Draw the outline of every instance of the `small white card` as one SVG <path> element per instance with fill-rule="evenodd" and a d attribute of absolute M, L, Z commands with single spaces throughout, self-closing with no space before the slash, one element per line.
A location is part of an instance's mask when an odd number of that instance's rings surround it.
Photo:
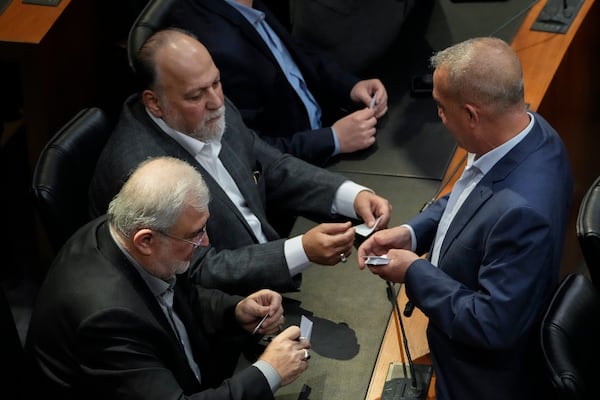
<path fill-rule="evenodd" d="M 364 237 L 368 237 L 377 227 L 380 221 L 381 217 L 380 217 L 378 218 L 377 218 L 373 227 L 368 227 L 365 223 L 358 225 L 354 226 L 356 234 L 358 234 Z"/>
<path fill-rule="evenodd" d="M 369 105 L 369 108 L 372 109 L 375 107 L 376 102 L 377 98 L 377 94 L 375 94 L 372 98 Z"/>
<path fill-rule="evenodd" d="M 389 259 L 385 256 L 362 256 L 365 260 L 365 264 L 372 266 L 375 266 L 386 265 L 389 263 Z"/>
<path fill-rule="evenodd" d="M 310 341 L 312 331 L 313 323 L 312 321 L 303 315 L 301 316 L 300 331 L 301 329 L 300 337 L 309 341 Z"/>

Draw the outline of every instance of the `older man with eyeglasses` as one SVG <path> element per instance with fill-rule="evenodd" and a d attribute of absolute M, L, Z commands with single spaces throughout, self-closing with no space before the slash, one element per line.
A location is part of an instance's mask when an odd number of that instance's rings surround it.
<path fill-rule="evenodd" d="M 185 161 L 169 157 L 161 157 L 142 162 L 109 205 L 108 216 L 99 217 L 82 228 L 67 242 L 57 257 L 39 293 L 28 334 L 26 349 L 32 372 L 28 386 L 33 397 L 102 399 L 135 398 L 151 400 L 183 398 L 212 399 L 271 399 L 278 388 L 295 380 L 308 366 L 310 342 L 300 338 L 299 326 L 290 326 L 275 337 L 255 363 L 232 375 L 240 352 L 232 344 L 242 344 L 261 335 L 278 332 L 284 322 L 280 293 L 265 289 L 243 298 L 193 284 L 188 276 L 189 265 L 197 247 L 209 245 L 205 227 L 209 216 L 209 191 L 200 174 Z"/>

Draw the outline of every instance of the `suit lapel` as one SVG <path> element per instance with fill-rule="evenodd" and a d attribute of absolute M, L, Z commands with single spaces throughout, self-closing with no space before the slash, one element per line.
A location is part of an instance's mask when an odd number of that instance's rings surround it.
<path fill-rule="evenodd" d="M 460 209 L 455 216 L 447 230 L 440 252 L 439 260 L 442 260 L 447 250 L 456 238 L 476 213 L 488 199 L 492 197 L 493 193 L 488 183 L 483 182 L 484 177 L 474 189 L 462 205 Z"/>
<path fill-rule="evenodd" d="M 259 220 L 261 224 L 266 237 L 270 239 L 279 237 L 272 228 L 265 215 L 265 208 L 260 196 L 258 187 L 252 175 L 252 171 L 249 171 L 249 166 L 241 160 L 235 150 L 230 144 L 228 140 L 224 137 L 222 141 L 222 145 L 219 157 L 236 184 L 246 201 L 246 205 Z M 247 222 L 237 210 L 248 230 L 252 231 Z M 238 127 L 228 125 L 231 132 Z M 239 132 L 240 135 L 245 133 Z"/>
<path fill-rule="evenodd" d="M 538 147 L 543 139 L 543 133 L 537 120 L 530 133 L 493 166 L 491 170 L 487 173 L 477 185 L 465 201 L 456 215 L 449 227 L 440 250 L 440 260 L 442 260 L 447 250 L 456 238 L 475 214 L 483 205 L 487 201 L 494 195 L 493 185 L 502 180 L 510 173 L 528 156 Z"/>
<path fill-rule="evenodd" d="M 154 127 L 157 132 L 157 136 L 161 142 L 160 146 L 165 150 L 165 154 L 184 160 L 195 167 L 201 174 L 209 188 L 211 197 L 218 199 L 217 203 L 221 206 L 226 206 L 232 214 L 241 221 L 251 235 L 254 237 L 253 231 L 235 204 L 231 200 L 227 194 L 206 169 L 182 146 L 176 141 L 168 135 L 144 113 L 147 120 Z M 232 168 L 228 166 L 229 162 L 225 162 L 222 156 L 225 145 L 223 144 L 220 156 L 221 160 L 232 176 L 239 188 L 242 179 L 233 175 L 231 171 L 240 169 L 240 167 Z M 240 190 L 245 197 L 248 197 L 249 191 L 245 191 L 240 188 Z M 227 145 L 228 151 L 225 153 L 234 153 Z M 227 160 L 231 159 L 231 156 L 226 156 Z M 255 208 L 251 210 L 256 213 Z M 240 165 L 239 160 L 236 165 Z"/>

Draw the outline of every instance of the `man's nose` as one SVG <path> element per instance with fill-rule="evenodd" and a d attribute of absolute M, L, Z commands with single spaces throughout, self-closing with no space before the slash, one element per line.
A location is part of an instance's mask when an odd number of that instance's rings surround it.
<path fill-rule="evenodd" d="M 207 94 L 208 94 L 207 107 L 207 108 L 212 109 L 217 109 L 224 105 L 222 90 L 219 88 L 211 88 L 213 87 L 209 88 Z"/>

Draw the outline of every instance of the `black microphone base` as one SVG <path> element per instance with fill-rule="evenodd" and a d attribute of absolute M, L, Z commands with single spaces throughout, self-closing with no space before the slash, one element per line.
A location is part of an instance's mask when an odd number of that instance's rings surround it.
<path fill-rule="evenodd" d="M 531 30 L 563 34 L 567 32 L 578 12 L 584 0 L 548 0 L 538 17 L 532 26 Z"/>
<path fill-rule="evenodd" d="M 396 362 L 392 362 L 389 367 L 387 376 L 382 393 L 381 400 L 407 400 L 426 399 L 433 373 L 433 369 L 431 365 L 421 364 L 413 364 L 417 385 L 416 389 L 413 385 L 414 381 L 410 373 L 410 369 L 409 365 Z"/>

